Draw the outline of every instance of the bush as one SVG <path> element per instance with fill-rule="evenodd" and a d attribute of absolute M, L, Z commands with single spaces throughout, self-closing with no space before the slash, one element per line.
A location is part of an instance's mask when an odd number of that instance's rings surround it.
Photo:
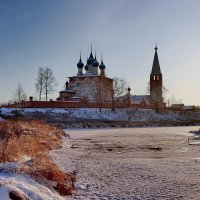
<path fill-rule="evenodd" d="M 75 175 L 67 174 L 61 171 L 58 167 L 47 154 L 50 150 L 61 147 L 61 139 L 64 133 L 62 130 L 39 121 L 27 120 L 8 120 L 0 122 L 0 137 L 1 141 L 0 146 L 0 162 L 20 162 L 21 164 L 18 170 L 18 173 L 25 173 L 30 175 L 37 181 L 44 184 L 51 189 L 55 189 L 57 191 L 62 195 L 71 194 L 74 188 Z M 26 157 L 30 158 L 29 163 L 22 160 Z"/>
<path fill-rule="evenodd" d="M 0 138 L 2 141 L 0 145 L 0 162 L 11 161 L 15 161 L 21 159 L 24 155 L 31 157 L 31 158 L 49 151 L 49 150 L 61 147 L 61 139 L 63 134 L 62 130 L 38 121 L 28 121 L 22 120 L 18 121 L 14 120 L 8 120 L 0 122 Z"/>

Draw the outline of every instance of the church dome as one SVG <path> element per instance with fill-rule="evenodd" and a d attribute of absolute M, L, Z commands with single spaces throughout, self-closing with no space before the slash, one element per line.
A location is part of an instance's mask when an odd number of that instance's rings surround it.
<path fill-rule="evenodd" d="M 83 62 L 82 61 L 80 56 L 80 59 L 78 63 L 77 64 L 78 69 L 79 68 L 83 68 L 84 66 Z"/>
<path fill-rule="evenodd" d="M 90 56 L 87 61 L 87 64 L 90 65 L 95 61 L 93 60 L 95 60 L 93 56 L 92 52 L 91 50 Z"/>
<path fill-rule="evenodd" d="M 85 70 L 88 71 L 89 67 L 87 63 L 85 66 Z"/>
<path fill-rule="evenodd" d="M 99 64 L 99 68 L 102 70 L 105 70 L 106 66 L 104 64 L 102 59 L 100 66 Z"/>
<path fill-rule="evenodd" d="M 96 54 L 95 57 L 95 58 L 92 64 L 94 67 L 98 67 L 99 65 L 99 63 L 96 58 Z"/>

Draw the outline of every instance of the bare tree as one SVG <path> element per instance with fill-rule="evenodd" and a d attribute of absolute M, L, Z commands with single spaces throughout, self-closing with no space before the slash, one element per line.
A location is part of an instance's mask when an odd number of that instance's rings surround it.
<path fill-rule="evenodd" d="M 162 88 L 162 93 L 164 101 L 167 101 L 166 97 L 166 93 L 167 94 L 169 90 L 163 85 Z M 148 81 L 146 89 L 146 94 L 149 95 L 150 93 L 150 81 Z"/>
<path fill-rule="evenodd" d="M 27 96 L 23 89 L 24 88 L 20 85 L 22 84 L 18 84 L 15 92 L 14 93 L 14 101 L 20 102 L 27 99 Z"/>
<path fill-rule="evenodd" d="M 125 79 L 122 79 L 118 77 L 113 77 L 113 92 L 112 97 L 113 95 L 112 99 L 113 97 L 112 102 L 112 109 L 114 112 L 115 108 L 115 103 L 119 98 L 121 96 L 125 95 L 127 93 L 128 85 Z"/>
<path fill-rule="evenodd" d="M 42 97 L 42 94 L 44 90 L 44 82 L 45 84 L 44 80 L 45 82 L 44 77 L 44 75 L 45 69 L 41 67 L 39 67 L 38 72 L 38 74 L 35 85 L 36 89 L 37 94 L 38 92 L 39 97 L 39 101 L 41 101 Z"/>
<path fill-rule="evenodd" d="M 55 88 L 57 84 L 56 85 L 56 80 L 52 70 L 51 68 L 45 68 L 44 73 L 44 85 L 43 89 L 44 88 L 43 92 L 45 95 L 46 102 L 48 99 L 48 95 L 54 92 L 55 90 Z"/>
<path fill-rule="evenodd" d="M 146 94 L 149 95 L 150 95 L 150 81 L 148 81 L 146 88 Z"/>
<path fill-rule="evenodd" d="M 114 101 L 118 101 L 116 100 L 121 96 L 125 95 L 127 92 L 128 86 L 126 85 L 128 85 L 125 79 L 122 79 L 118 77 L 113 77 L 113 95 Z"/>

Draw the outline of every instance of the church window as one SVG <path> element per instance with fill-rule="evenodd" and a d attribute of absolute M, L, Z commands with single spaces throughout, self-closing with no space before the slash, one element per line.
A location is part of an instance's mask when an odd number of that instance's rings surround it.
<path fill-rule="evenodd" d="M 156 76 L 154 74 L 153 79 L 154 80 L 156 80 Z"/>
<path fill-rule="evenodd" d="M 157 76 L 157 80 L 159 80 L 159 76 Z"/>

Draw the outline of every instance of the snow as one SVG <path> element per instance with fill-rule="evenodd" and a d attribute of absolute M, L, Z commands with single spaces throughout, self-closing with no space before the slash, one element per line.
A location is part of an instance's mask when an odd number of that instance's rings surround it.
<path fill-rule="evenodd" d="M 61 109 L 57 108 L 53 109 L 47 108 L 24 108 L 19 109 L 5 108 L 1 108 L 0 111 L 2 115 L 13 115 L 12 111 L 18 111 L 23 114 L 27 113 L 31 113 L 35 112 L 51 114 L 51 115 L 60 114 L 67 114 L 70 118 L 75 117 L 73 118 L 90 119 L 108 120 L 129 121 L 150 121 L 175 120 L 173 121 L 180 120 L 196 120 L 200 119 L 200 113 L 193 113 L 189 112 L 183 113 L 176 113 L 169 111 L 167 111 L 163 113 L 157 113 L 153 110 L 141 109 L 115 109 L 115 112 L 110 109 L 104 109 L 100 112 L 101 111 L 97 108 L 71 108 Z"/>
<path fill-rule="evenodd" d="M 193 133 L 187 133 L 191 130 L 198 130 L 200 127 L 194 127 L 134 128 L 119 128 L 76 130 L 65 130 L 66 134 L 63 137 L 63 147 L 51 152 L 56 162 L 63 171 L 77 173 L 77 180 L 76 185 L 77 193 L 71 197 L 62 197 L 35 181 L 30 176 L 15 173 L 19 164 L 15 163 L 0 164 L 0 200 L 8 199 L 8 193 L 12 190 L 18 191 L 22 194 L 26 195 L 30 200 L 56 199 L 60 200 L 65 199 L 106 199 L 153 199 L 197 199 L 200 195 L 200 189 L 199 182 L 200 174 L 199 170 L 200 166 L 199 141 L 191 141 L 188 144 L 188 137 L 193 137 Z M 176 113 L 168 112 L 161 114 L 156 114 L 154 110 L 136 109 L 116 109 L 114 112 L 109 109 L 102 109 L 102 113 L 97 109 L 89 109 L 85 108 L 77 109 L 16 109 L 0 108 L 1 115 L 12 115 L 12 112 L 17 110 L 23 113 L 28 113 L 37 112 L 46 113 L 50 115 L 65 114 L 70 117 L 88 119 L 142 121 L 155 120 L 171 120 L 200 119 L 199 113 L 190 113 L 182 115 Z M 22 162 L 30 161 L 30 157 L 21 157 Z"/>
<path fill-rule="evenodd" d="M 0 117 L 0 121 L 4 121 L 4 119 Z"/>
<path fill-rule="evenodd" d="M 10 199 L 8 195 L 10 191 L 17 191 L 26 196 L 28 199 L 33 200 L 43 200 L 50 199 L 61 200 L 68 199 L 60 196 L 55 192 L 55 193 L 46 187 L 38 183 L 30 177 L 26 175 L 18 174 L 16 172 L 18 165 L 17 163 L 5 163 L 0 165 L 0 186 L 1 184 L 0 191 L 0 199 L 2 200 L 6 200 Z"/>
<path fill-rule="evenodd" d="M 8 162 L 6 163 L 0 164 L 0 172 L 5 172 L 3 173 L 11 172 L 12 172 L 12 173 L 16 171 L 19 166 L 19 164 L 17 163 L 12 162 Z"/>
<path fill-rule="evenodd" d="M 24 155 L 24 156 L 21 157 L 20 162 L 21 162 L 24 163 L 22 162 L 27 162 L 32 160 L 33 159 L 29 156 Z"/>
<path fill-rule="evenodd" d="M 120 199 L 150 199 L 154 200 L 165 199 L 199 199 L 200 193 L 200 184 L 199 186 L 200 171 L 199 146 L 195 145 L 189 145 L 186 140 L 194 135 L 188 131 L 195 129 L 199 129 L 199 127 L 169 127 L 167 128 L 130 128 L 108 129 L 76 130 L 66 130 L 70 135 L 70 139 L 64 140 L 63 148 L 55 150 L 52 153 L 59 167 L 66 171 L 77 171 L 77 180 L 76 184 L 77 192 L 71 199 L 77 199 L 81 200 L 90 199 Z M 161 150 L 154 150 L 160 146 Z"/>
<path fill-rule="evenodd" d="M 0 187 L 0 196 L 2 200 L 10 200 L 9 196 L 9 192 L 10 188 L 6 185 L 2 185 L 4 186 Z"/>

